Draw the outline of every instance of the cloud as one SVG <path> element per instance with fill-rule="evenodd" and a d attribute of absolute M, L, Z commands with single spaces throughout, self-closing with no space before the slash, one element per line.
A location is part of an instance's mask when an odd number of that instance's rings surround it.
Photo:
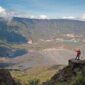
<path fill-rule="evenodd" d="M 36 17 L 32 15 L 28 18 L 34 19 Z"/>
<path fill-rule="evenodd" d="M 81 20 L 85 20 L 85 13 L 83 14 L 78 18 Z"/>
<path fill-rule="evenodd" d="M 9 23 L 12 19 L 13 15 L 12 17 L 13 14 L 14 13 L 6 10 L 6 9 L 1 6 L 0 7 L 0 17 L 1 17 Z"/>
<path fill-rule="evenodd" d="M 12 18 L 15 17 L 21 17 L 25 18 L 38 19 L 47 19 L 47 16 L 45 15 L 41 15 L 37 16 L 33 15 L 29 15 L 29 13 L 27 12 L 23 12 L 13 11 L 9 11 L 1 6 L 0 7 L 0 17 L 1 17 L 6 21 L 9 23 L 10 21 L 11 23 Z"/>
<path fill-rule="evenodd" d="M 34 14 L 31 15 L 27 12 L 22 12 L 18 11 L 20 12 L 14 11 L 9 11 L 1 6 L 0 7 L 0 17 L 4 17 L 2 18 L 5 19 L 8 23 L 11 22 L 12 18 L 15 17 L 21 17 L 35 19 L 52 19 L 50 18 L 46 15 L 45 14 L 37 15 L 32 15 Z M 63 19 L 69 19 L 78 20 L 85 21 L 85 13 L 81 15 L 76 17 L 72 16 L 65 16 L 61 18 Z"/>
<path fill-rule="evenodd" d="M 71 16 L 66 16 L 62 17 L 62 19 L 75 19 L 75 17 Z"/>
<path fill-rule="evenodd" d="M 65 16 L 61 18 L 63 19 L 72 19 L 76 20 L 85 21 L 85 13 L 77 17 L 69 16 Z"/>
<path fill-rule="evenodd" d="M 6 16 L 6 10 L 2 7 L 0 5 L 0 17 L 2 17 Z"/>
<path fill-rule="evenodd" d="M 29 18 L 34 19 L 49 19 L 47 15 L 42 15 L 36 16 L 33 15 L 29 16 Z"/>
<path fill-rule="evenodd" d="M 46 15 L 39 15 L 39 17 L 37 18 L 42 19 L 48 19 L 48 16 Z"/>
<path fill-rule="evenodd" d="M 14 10 L 13 16 L 16 17 L 28 18 L 32 18 L 31 17 L 28 12 L 15 11 Z"/>

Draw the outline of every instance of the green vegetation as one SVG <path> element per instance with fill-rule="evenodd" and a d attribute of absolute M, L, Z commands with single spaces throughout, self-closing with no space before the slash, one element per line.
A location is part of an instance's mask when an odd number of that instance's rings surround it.
<path fill-rule="evenodd" d="M 41 85 L 85 85 L 85 60 L 82 60 L 78 61 L 73 59 L 73 60 L 68 61 L 70 62 L 68 66 L 65 67 L 57 73 L 52 77 L 51 78 L 51 79 L 46 82 L 45 82 Z"/>
<path fill-rule="evenodd" d="M 19 80 L 15 80 L 16 85 L 22 85 L 20 81 Z"/>
<path fill-rule="evenodd" d="M 38 79 L 32 79 L 34 80 L 30 80 L 28 85 L 40 85 L 40 80 Z"/>
<path fill-rule="evenodd" d="M 78 74 L 77 72 L 77 75 L 74 80 L 71 81 L 70 85 L 85 85 L 85 75 L 84 77 L 80 71 Z"/>
<path fill-rule="evenodd" d="M 56 72 L 57 71 L 63 67 L 64 66 L 37 66 L 39 67 L 34 67 L 34 68 L 23 71 L 11 71 L 11 74 L 13 77 L 14 78 L 17 80 L 19 80 L 22 84 L 23 85 L 28 85 L 29 81 L 31 82 L 29 83 L 36 81 L 36 79 L 39 79 L 39 83 L 45 82 L 46 81 L 50 79 Z M 33 83 L 33 85 L 34 85 L 34 84 Z"/>
<path fill-rule="evenodd" d="M 85 85 L 85 77 L 84 76 L 82 76 L 82 74 L 78 73 L 76 77 L 73 77 L 73 78 L 67 81 L 63 81 L 63 82 L 62 81 L 58 81 L 57 82 L 55 81 L 55 83 L 54 82 L 52 83 L 52 81 L 49 80 L 49 81 L 47 81 L 47 84 L 45 84 L 45 85 Z M 44 85 L 44 84 L 43 85 Z"/>

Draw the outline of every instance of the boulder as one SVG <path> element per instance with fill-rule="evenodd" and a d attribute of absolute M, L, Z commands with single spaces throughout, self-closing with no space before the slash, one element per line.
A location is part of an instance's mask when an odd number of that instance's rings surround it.
<path fill-rule="evenodd" d="M 0 85 L 16 85 L 16 84 L 10 73 L 7 69 L 0 69 Z"/>

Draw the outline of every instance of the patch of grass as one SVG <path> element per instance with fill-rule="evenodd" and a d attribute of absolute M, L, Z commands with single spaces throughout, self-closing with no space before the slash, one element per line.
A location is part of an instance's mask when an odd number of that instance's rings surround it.
<path fill-rule="evenodd" d="M 73 81 L 72 79 L 72 83 L 71 81 L 70 85 L 85 85 L 85 78 L 80 71 L 78 74 L 77 72 L 77 75 Z"/>
<path fill-rule="evenodd" d="M 21 81 L 22 85 L 24 85 L 28 84 L 28 81 L 35 79 L 39 79 L 41 84 L 43 82 L 44 82 L 50 79 L 56 72 L 57 70 L 58 72 L 59 68 L 57 69 L 58 68 L 54 69 L 48 69 L 52 66 L 37 66 L 39 67 L 35 67 L 29 70 L 21 71 L 11 71 L 11 73 L 14 79 L 15 78 L 17 80 Z"/>
<path fill-rule="evenodd" d="M 28 85 L 39 85 L 40 84 L 40 80 L 38 79 L 32 79 L 34 80 L 30 80 Z"/>

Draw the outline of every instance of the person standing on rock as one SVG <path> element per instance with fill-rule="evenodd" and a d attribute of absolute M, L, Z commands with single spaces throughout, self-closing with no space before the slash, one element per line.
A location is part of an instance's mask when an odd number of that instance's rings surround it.
<path fill-rule="evenodd" d="M 77 55 L 76 53 L 76 59 L 79 60 L 80 60 L 80 58 L 81 52 L 79 48 L 78 50 L 76 50 Z"/>

